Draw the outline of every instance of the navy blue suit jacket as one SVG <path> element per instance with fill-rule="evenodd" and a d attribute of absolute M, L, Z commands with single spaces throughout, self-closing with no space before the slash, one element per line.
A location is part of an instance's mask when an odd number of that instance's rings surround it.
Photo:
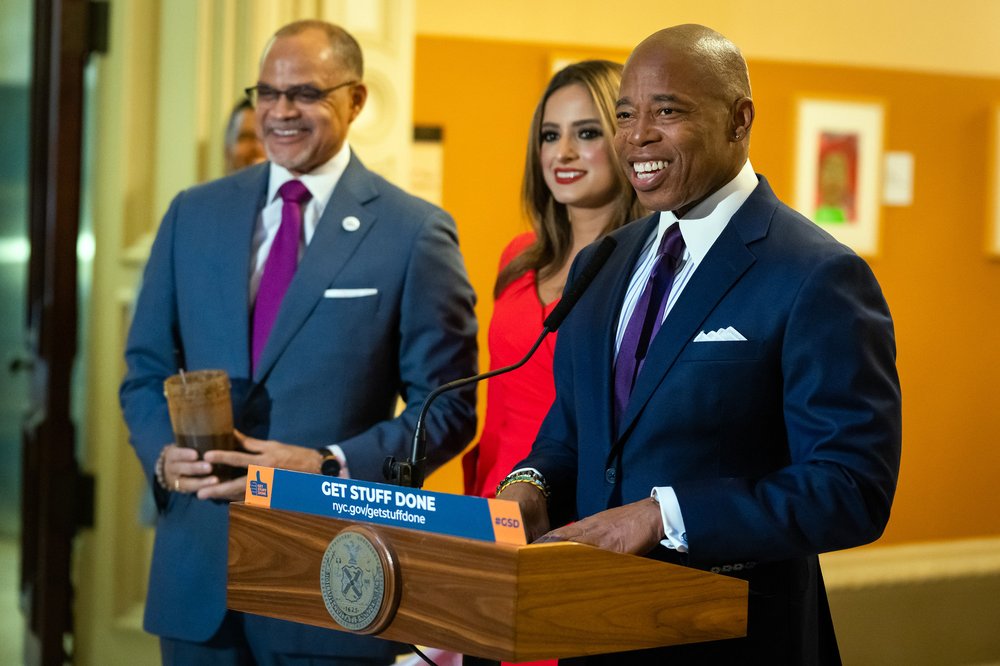
<path fill-rule="evenodd" d="M 353 478 L 382 481 L 382 462 L 387 455 L 407 458 L 414 424 L 424 397 L 442 383 L 477 372 L 474 297 L 458 247 L 454 222 L 443 210 L 407 194 L 370 172 L 353 156 L 328 203 L 286 295 L 271 334 L 251 377 L 249 351 L 251 238 L 266 196 L 269 167 L 265 164 L 183 192 L 174 199 L 160 227 L 147 264 L 126 349 L 127 373 L 119 394 L 133 445 L 150 483 L 161 448 L 174 440 L 161 384 L 180 367 L 187 369 L 218 368 L 226 370 L 232 379 L 235 427 L 254 437 L 313 447 L 337 443 L 344 449 Z M 190 641 L 206 641 L 217 629 L 225 614 L 228 504 L 201 500 L 189 494 L 159 493 L 160 506 L 145 620 L 146 629 L 158 635 Z M 434 468 L 462 449 L 475 433 L 475 390 L 447 393 L 435 402 L 428 415 L 428 467 Z M 383 641 L 270 620 L 269 635 L 285 650 L 375 656 L 389 654 L 394 645 Z M 373 295 L 341 298 L 329 290 L 376 289 Z M 393 417 L 399 395 L 408 403 L 404 413 Z M 361 221 L 356 231 L 341 222 L 350 215 Z"/>
<path fill-rule="evenodd" d="M 690 279 L 652 344 L 620 427 L 615 431 L 612 411 L 614 335 L 627 284 L 643 244 L 658 223 L 655 215 L 614 232 L 619 247 L 560 329 L 555 356 L 556 401 L 541 428 L 530 456 L 521 465 L 539 468 L 553 488 L 552 510 L 580 518 L 648 497 L 653 486 L 673 486 L 684 520 L 690 553 L 665 557 L 688 565 L 747 578 L 751 585 L 749 638 L 681 649 L 696 663 L 712 655 L 751 662 L 812 663 L 838 659 L 816 554 L 870 542 L 879 537 L 888 519 L 897 478 L 901 439 L 900 397 L 892 320 L 879 286 L 866 263 L 811 222 L 778 201 L 763 178 L 731 220 Z M 733 326 L 747 339 L 739 342 L 693 342 L 697 334 Z M 573 269 L 585 264 L 592 248 L 581 253 Z"/>

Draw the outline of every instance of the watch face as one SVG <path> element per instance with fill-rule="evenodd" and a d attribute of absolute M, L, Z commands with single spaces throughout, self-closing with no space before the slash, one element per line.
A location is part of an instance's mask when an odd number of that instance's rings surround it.
<path fill-rule="evenodd" d="M 321 474 L 335 477 L 339 476 L 342 467 L 340 461 L 329 451 L 324 456 L 321 463 Z"/>

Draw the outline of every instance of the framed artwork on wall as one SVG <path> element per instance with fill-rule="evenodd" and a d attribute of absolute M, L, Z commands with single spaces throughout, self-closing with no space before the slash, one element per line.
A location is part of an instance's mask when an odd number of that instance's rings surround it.
<path fill-rule="evenodd" d="M 990 199 L 988 210 L 987 239 L 987 252 L 995 258 L 1000 258 L 1000 103 L 992 108 L 992 134 L 990 146 L 991 161 L 989 170 L 990 178 L 987 189 Z"/>
<path fill-rule="evenodd" d="M 877 102 L 803 98 L 798 101 L 796 149 L 796 208 L 840 241 L 864 256 L 877 255 L 879 234 L 879 199 L 883 142 L 883 105 Z"/>

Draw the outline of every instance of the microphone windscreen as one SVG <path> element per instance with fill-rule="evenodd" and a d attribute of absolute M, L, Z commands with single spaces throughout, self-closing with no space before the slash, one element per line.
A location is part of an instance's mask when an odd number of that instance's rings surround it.
<path fill-rule="evenodd" d="M 605 237 L 587 264 L 561 300 L 543 323 L 544 327 L 551 332 L 555 332 L 572 309 L 609 258 L 617 245 L 616 241 L 610 237 Z"/>

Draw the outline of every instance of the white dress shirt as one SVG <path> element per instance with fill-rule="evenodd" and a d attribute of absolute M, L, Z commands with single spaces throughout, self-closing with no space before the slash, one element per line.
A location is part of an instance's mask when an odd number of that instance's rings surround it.
<path fill-rule="evenodd" d="M 251 307 L 256 298 L 267 257 L 280 226 L 283 202 L 277 192 L 285 182 L 297 178 L 290 171 L 271 161 L 266 204 L 258 216 L 252 240 L 251 269 L 249 288 Z M 341 149 L 330 160 L 311 171 L 298 177 L 312 195 L 303 210 L 303 236 L 300 240 L 299 253 L 300 259 L 311 240 L 324 210 L 337 184 L 349 164 L 351 152 L 346 140 Z M 350 478 L 345 454 L 338 444 L 327 446 L 341 464 L 340 478 Z"/>
<path fill-rule="evenodd" d="M 271 161 L 266 204 L 258 216 L 252 241 L 250 288 L 250 305 L 254 303 L 268 254 L 280 226 L 283 203 L 277 191 L 286 182 L 296 178 L 290 171 Z M 299 259 L 311 241 L 317 225 L 333 191 L 350 162 L 350 145 L 345 141 L 341 149 L 327 162 L 308 173 L 297 177 L 312 194 L 303 211 L 303 236 L 300 240 Z"/>
<path fill-rule="evenodd" d="M 631 277 L 619 318 L 614 350 L 617 356 L 626 325 L 647 282 L 654 263 L 656 251 L 664 234 L 671 225 L 678 222 L 685 245 L 684 253 L 676 269 L 676 274 L 667 299 L 662 325 L 668 327 L 667 316 L 692 276 L 732 217 L 750 195 L 759 182 L 748 159 L 735 178 L 697 205 L 680 221 L 671 211 L 661 212 L 658 227 L 647 240 Z M 663 546 L 687 553 L 687 541 L 683 518 L 676 495 L 671 486 L 653 487 L 651 494 L 659 504 L 666 538 L 660 542 Z"/>

